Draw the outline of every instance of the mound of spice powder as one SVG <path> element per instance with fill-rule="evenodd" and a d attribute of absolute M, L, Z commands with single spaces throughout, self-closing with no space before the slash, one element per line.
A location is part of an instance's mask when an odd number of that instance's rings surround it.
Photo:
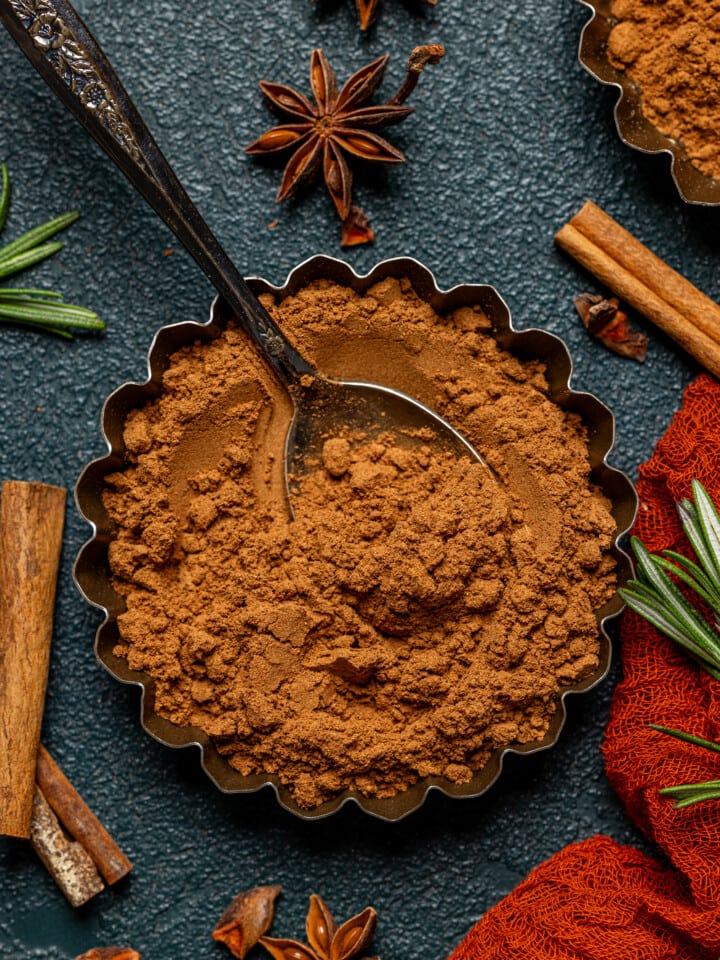
<path fill-rule="evenodd" d="M 660 132 L 682 143 L 692 163 L 706 176 L 720 179 L 720 8 L 715 0 L 612 0 L 611 13 L 619 21 L 610 34 L 608 45 L 608 57 L 615 67 L 626 72 L 640 87 L 643 114 Z"/>
<path fill-rule="evenodd" d="M 404 282 L 388 278 L 362 295 L 327 281 L 318 281 L 276 305 L 270 296 L 262 301 L 304 354 L 326 375 L 375 381 L 403 390 L 433 407 L 464 432 L 492 468 L 436 454 L 430 444 L 405 444 L 402 438 L 342 435 L 328 438 L 321 460 L 303 478 L 291 521 L 285 497 L 282 453 L 291 402 L 238 329 L 228 328 L 217 339 L 183 348 L 171 358 L 158 399 L 130 414 L 125 427 L 128 467 L 106 478 L 104 501 L 118 528 L 109 553 L 115 588 L 126 600 L 116 653 L 156 681 L 155 711 L 177 724 L 201 727 L 235 770 L 276 774 L 302 808 L 312 808 L 349 787 L 369 796 L 388 797 L 431 774 L 466 783 L 498 746 L 541 740 L 558 703 L 560 690 L 590 674 L 599 663 L 596 613 L 613 592 L 612 521 L 607 500 L 590 482 L 585 433 L 579 418 L 551 402 L 541 362 L 522 362 L 497 346 L 481 308 L 462 308 L 442 318 Z"/>

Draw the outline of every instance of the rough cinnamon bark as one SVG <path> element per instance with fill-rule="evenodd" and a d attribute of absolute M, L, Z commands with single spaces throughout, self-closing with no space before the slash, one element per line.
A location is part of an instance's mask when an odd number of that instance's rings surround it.
<path fill-rule="evenodd" d="M 78 908 L 104 889 L 103 883 L 90 856 L 79 843 L 67 839 L 40 788 L 36 787 L 34 794 L 30 840 L 39 857 L 72 906 Z"/>
<path fill-rule="evenodd" d="M 0 508 L 0 759 L 0 834 L 25 838 L 30 836 L 36 764 L 47 682 L 56 582 L 61 549 L 66 493 L 64 489 L 43 484 L 11 481 L 3 484 Z"/>

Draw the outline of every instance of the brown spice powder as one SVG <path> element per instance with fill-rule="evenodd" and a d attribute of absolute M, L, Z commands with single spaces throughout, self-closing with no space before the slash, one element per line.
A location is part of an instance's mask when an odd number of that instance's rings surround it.
<path fill-rule="evenodd" d="M 293 521 L 287 516 L 281 451 L 291 411 L 289 400 L 238 329 L 229 328 L 216 340 L 183 348 L 172 358 L 158 399 L 128 416 L 125 433 L 129 467 L 107 478 L 106 504 L 119 529 L 109 551 L 115 587 L 126 599 L 116 653 L 156 680 L 156 711 L 173 722 L 202 727 L 237 771 L 276 773 L 301 807 L 312 808 L 348 787 L 370 796 L 390 796 L 429 774 L 465 783 L 498 746 L 542 739 L 562 688 L 590 674 L 598 663 L 596 611 L 613 593 L 613 561 L 609 551 L 615 527 L 606 499 L 589 483 L 585 432 L 578 418 L 550 401 L 541 362 L 521 362 L 498 347 L 480 308 L 462 308 L 442 318 L 403 281 L 387 279 L 362 296 L 328 281 L 317 282 L 277 305 L 267 296 L 263 302 L 305 355 L 326 375 L 375 381 L 403 390 L 433 407 L 463 431 L 491 465 L 496 481 L 479 465 L 433 456 L 430 447 L 408 446 L 396 438 L 334 437 L 326 444 L 322 461 L 304 478 Z"/>
<path fill-rule="evenodd" d="M 661 133 L 682 142 L 694 166 L 709 177 L 720 178 L 720 5 L 717 0 L 612 0 L 611 13 L 620 21 L 611 32 L 608 45 L 608 58 L 617 69 L 624 70 L 641 88 L 643 114 Z"/>

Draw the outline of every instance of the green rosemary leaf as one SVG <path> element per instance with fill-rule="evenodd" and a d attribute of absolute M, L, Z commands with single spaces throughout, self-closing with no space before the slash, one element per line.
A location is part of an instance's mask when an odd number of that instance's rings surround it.
<path fill-rule="evenodd" d="M 38 330 L 58 337 L 62 339 L 71 341 L 75 338 L 68 330 L 49 324 L 39 322 L 21 321 L 17 320 L 12 322 L 19 326 L 24 327 L 30 330 Z M 0 316 L 0 323 L 7 322 Z"/>
<path fill-rule="evenodd" d="M 3 163 L 0 167 L 0 173 L 2 180 L 2 185 L 0 189 L 0 231 L 2 230 L 6 220 L 9 206 L 10 194 L 10 184 L 9 175 L 6 164 Z"/>
<path fill-rule="evenodd" d="M 686 498 L 682 498 L 681 500 L 676 502 L 676 507 L 678 511 L 683 510 L 690 514 L 691 516 L 696 517 L 696 513 L 695 508 L 693 503 L 690 499 Z"/>
<path fill-rule="evenodd" d="M 712 567 L 707 572 L 715 580 L 720 582 L 720 519 L 713 503 L 702 484 L 695 479 L 691 482 L 699 521 L 707 548 L 712 560 Z"/>
<path fill-rule="evenodd" d="M 3 303 L 0 297 L 0 316 L 8 319 L 45 325 L 49 324 L 55 327 L 67 327 L 91 330 L 100 330 L 105 328 L 105 323 L 94 312 L 78 306 L 48 301 L 40 303 L 30 300 L 26 302 L 18 301 Z"/>
<path fill-rule="evenodd" d="M 720 780 L 706 781 L 690 784 L 682 784 L 674 785 L 669 787 L 661 788 L 660 792 L 664 795 L 672 795 L 676 797 L 684 797 L 701 793 L 710 790 L 720 790 Z"/>
<path fill-rule="evenodd" d="M 53 291 L 49 291 L 41 289 L 25 288 L 14 288 L 0 287 L 0 299 L 13 299 L 30 297 L 37 298 L 47 298 L 63 300 L 63 294 Z"/>
<path fill-rule="evenodd" d="M 0 278 L 11 275 L 27 268 L 47 258 L 62 249 L 63 244 L 59 242 L 56 241 L 38 246 L 12 257 L 8 259 L 0 259 Z"/>
<path fill-rule="evenodd" d="M 677 729 L 656 724 L 649 724 L 650 728 L 675 738 L 704 748 L 720 754 L 720 743 L 703 738 Z"/>
<path fill-rule="evenodd" d="M 677 505 L 678 514 L 682 522 L 684 531 L 703 569 L 711 576 L 714 566 L 712 558 L 704 539 L 701 526 L 697 512 L 693 504 L 687 500 L 682 500 Z"/>
<path fill-rule="evenodd" d="M 720 680 L 720 658 L 704 646 L 702 634 L 699 638 L 694 624 L 681 624 L 656 598 L 649 599 L 633 589 L 623 588 L 618 592 L 629 607 L 683 648 L 702 661 L 704 667 Z"/>
<path fill-rule="evenodd" d="M 713 584 L 696 564 L 679 554 L 669 551 L 664 551 L 665 556 L 657 556 L 655 560 L 667 573 L 677 576 L 708 603 L 716 612 L 720 613 L 720 596 L 715 592 Z M 667 554 L 672 554 L 674 558 L 678 558 L 676 562 L 670 562 L 667 558 Z"/>
<path fill-rule="evenodd" d="M 714 632 L 664 571 L 659 558 L 649 552 L 638 538 L 633 537 L 631 542 L 638 562 L 638 566 L 647 584 L 655 590 L 666 607 L 682 623 L 698 628 L 704 637 L 705 642 L 720 658 L 720 636 Z"/>
<path fill-rule="evenodd" d="M 720 790 L 716 791 L 715 790 L 680 801 L 676 802 L 674 806 L 675 809 L 683 809 L 701 801 L 720 799 Z"/>
<path fill-rule="evenodd" d="M 638 570 L 643 577 L 644 586 L 655 595 L 652 599 L 655 609 L 671 618 L 677 629 L 688 632 L 699 646 L 710 654 L 716 667 L 720 667 L 720 635 L 716 634 L 688 601 L 656 562 L 655 556 L 649 553 L 640 540 L 634 536 L 631 541 L 637 560 Z M 648 601 L 651 595 L 646 593 L 643 597 Z M 646 616 L 644 612 L 637 610 L 641 615 Z M 677 636 L 673 636 L 679 643 Z"/>
<path fill-rule="evenodd" d="M 655 612 L 658 617 L 662 617 L 667 623 L 668 629 L 674 629 L 683 637 L 687 628 L 668 607 L 659 593 L 644 582 L 640 581 L 630 580 L 625 587 L 618 591 L 625 602 L 636 601 L 643 604 L 643 610 L 635 610 L 644 616 L 646 607 Z"/>
<path fill-rule="evenodd" d="M 710 578 L 702 567 L 686 556 L 674 550 L 667 549 L 662 551 L 661 556 L 670 560 L 680 566 L 690 574 L 708 593 L 717 595 L 720 600 L 720 582 L 716 582 Z"/>
<path fill-rule="evenodd" d="M 681 809 L 706 800 L 720 799 L 720 781 L 708 781 L 703 783 L 673 786 L 659 789 L 660 794 L 676 800 L 675 809 Z"/>
<path fill-rule="evenodd" d="M 62 293 L 34 288 L 19 289 L 0 286 L 0 322 L 9 322 L 34 329 L 40 329 L 65 339 L 72 339 L 71 329 L 96 331 L 104 329 L 105 323 L 92 311 L 76 305 L 64 303 Z M 62 243 L 48 240 L 78 219 L 80 213 L 73 211 L 50 220 L 25 233 L 14 241 L 0 248 L 0 280 L 38 263 L 62 249 Z M 0 199 L 0 231 L 5 224 L 10 198 L 10 182 L 6 164 L 1 164 L 0 169 L 1 178 Z"/>
<path fill-rule="evenodd" d="M 720 680 L 720 664 L 717 657 L 707 651 L 698 643 L 690 631 L 677 624 L 666 612 L 662 607 L 637 597 L 630 591 L 619 591 L 628 606 L 676 643 L 698 662 L 703 669 L 716 679 Z"/>
<path fill-rule="evenodd" d="M 79 217 L 79 211 L 73 211 L 55 218 L 32 229 L 4 247 L 0 249 L 0 264 L 15 256 L 43 243 L 50 238 L 76 221 Z"/>

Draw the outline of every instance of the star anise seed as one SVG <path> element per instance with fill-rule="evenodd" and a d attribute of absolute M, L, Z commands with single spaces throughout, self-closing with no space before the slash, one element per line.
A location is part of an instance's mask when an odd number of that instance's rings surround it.
<path fill-rule="evenodd" d="M 306 933 L 309 944 L 320 957 L 329 957 L 331 946 L 337 929 L 337 925 L 324 900 L 318 895 L 313 894 L 310 898 L 310 905 L 306 922 Z"/>
<path fill-rule="evenodd" d="M 342 243 L 351 245 L 372 240 L 373 234 L 361 209 L 352 207 L 352 175 L 347 159 L 354 157 L 366 161 L 396 164 L 406 160 L 400 151 L 373 131 L 400 122 L 413 112 L 413 107 L 401 106 L 416 86 L 420 74 L 428 63 L 436 64 L 445 52 L 440 44 L 415 48 L 409 60 L 406 77 L 399 91 L 387 104 L 367 105 L 381 83 L 389 60 L 389 55 L 381 56 L 352 74 L 338 93 L 336 76 L 322 49 L 312 50 L 310 64 L 310 83 L 314 104 L 300 92 L 284 84 L 261 81 L 260 87 L 270 108 L 291 122 L 273 127 L 246 148 L 247 154 L 268 156 L 288 150 L 292 151 L 284 169 L 276 200 L 280 202 L 293 194 L 316 175 L 321 165 L 326 186 L 344 226 Z"/>
<path fill-rule="evenodd" d="M 310 946 L 295 940 L 266 937 L 262 937 L 259 941 L 276 960 L 360 960 L 374 937 L 377 923 L 377 912 L 370 906 L 338 927 L 327 905 L 318 895 L 312 895 L 306 922 L 306 933 Z"/>
<path fill-rule="evenodd" d="M 308 947 L 300 942 L 290 939 L 280 938 L 262 937 L 259 941 L 276 960 L 318 960 L 318 956 Z"/>
<path fill-rule="evenodd" d="M 369 907 L 359 914 L 344 923 L 336 932 L 332 940 L 329 960 L 351 960 L 351 958 L 362 956 L 374 938 L 377 922 L 377 914 L 373 908 Z"/>

